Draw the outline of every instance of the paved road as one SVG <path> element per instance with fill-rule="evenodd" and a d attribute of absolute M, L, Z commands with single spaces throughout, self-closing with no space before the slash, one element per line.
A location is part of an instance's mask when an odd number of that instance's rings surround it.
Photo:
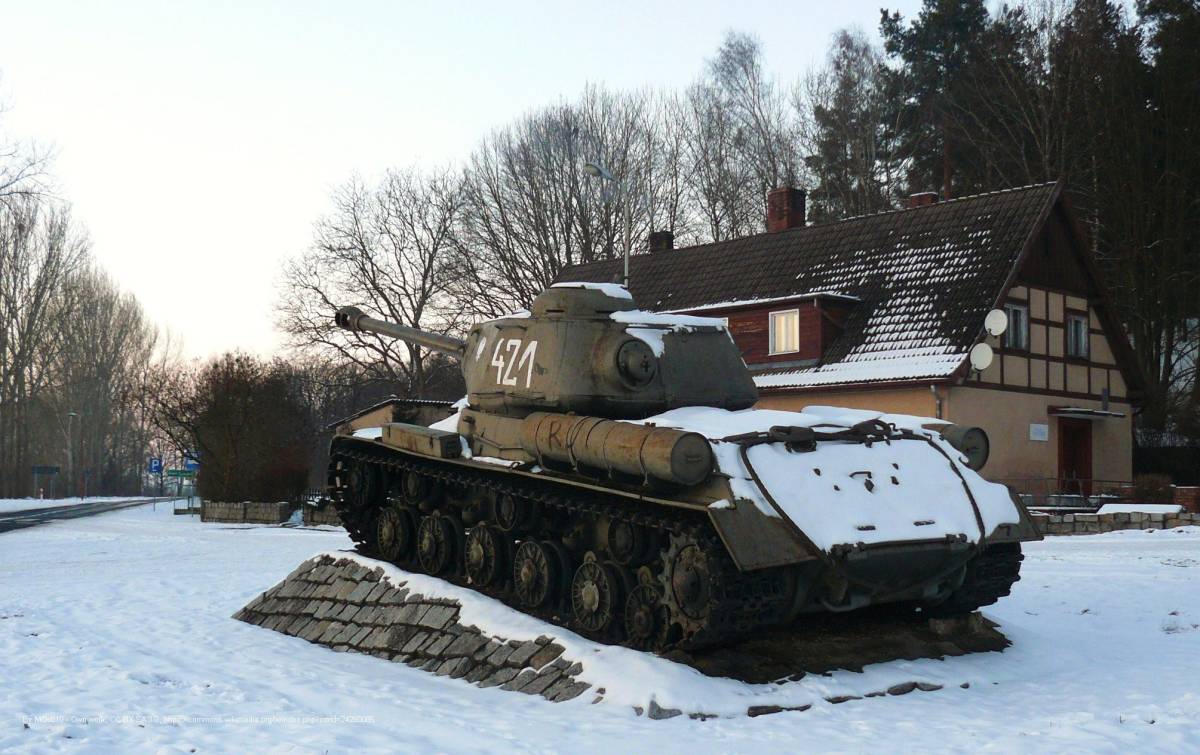
<path fill-rule="evenodd" d="M 152 503 L 156 500 L 163 501 L 174 500 L 171 498 L 146 498 L 126 501 L 85 503 L 73 505 L 0 513 L 0 533 L 47 523 L 52 521 L 85 517 L 120 509 Z"/>

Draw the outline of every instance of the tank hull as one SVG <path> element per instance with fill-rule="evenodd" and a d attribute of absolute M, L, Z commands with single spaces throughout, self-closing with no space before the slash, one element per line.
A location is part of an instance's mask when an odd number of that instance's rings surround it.
<path fill-rule="evenodd" d="M 1019 577 L 1020 546 L 1012 540 L 997 540 L 977 549 L 972 543 L 942 541 L 895 543 L 849 551 L 833 559 L 751 506 L 711 508 L 715 495 L 732 495 L 726 479 L 718 475 L 699 486 L 649 489 L 637 484 L 589 478 L 571 470 L 555 471 L 492 458 L 444 458 L 366 438 L 338 437 L 331 448 L 330 488 L 342 520 L 361 551 L 406 569 L 430 573 L 491 595 L 521 610 L 601 641 L 652 650 L 693 649 L 731 642 L 759 630 L 786 624 L 807 613 L 852 610 L 885 603 L 904 604 L 935 614 L 968 613 L 1003 596 Z"/>

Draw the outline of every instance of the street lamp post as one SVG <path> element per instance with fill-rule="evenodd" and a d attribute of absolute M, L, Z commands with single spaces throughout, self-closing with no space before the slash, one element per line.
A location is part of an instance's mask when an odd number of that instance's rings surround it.
<path fill-rule="evenodd" d="M 77 493 L 77 488 L 75 477 L 73 447 L 73 440 L 72 425 L 74 418 L 79 416 L 77 412 L 72 411 L 67 414 L 66 446 L 67 456 L 68 478 L 70 482 L 72 493 Z"/>
<path fill-rule="evenodd" d="M 623 217 L 623 244 L 624 250 L 623 285 L 628 289 L 630 276 L 630 263 L 632 227 L 631 201 L 626 186 L 597 162 L 588 162 L 583 165 L 584 172 L 593 177 L 612 183 L 622 203 Z"/>

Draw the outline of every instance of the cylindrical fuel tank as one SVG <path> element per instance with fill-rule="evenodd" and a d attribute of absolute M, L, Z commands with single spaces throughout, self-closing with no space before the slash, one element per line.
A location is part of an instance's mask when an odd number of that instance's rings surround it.
<path fill-rule="evenodd" d="M 524 450 L 533 456 L 571 465 L 575 469 L 587 468 L 607 472 L 615 472 L 687 486 L 698 484 L 709 476 L 713 468 L 712 450 L 707 440 L 697 433 L 610 420 L 597 417 L 537 412 L 525 417 L 521 429 L 521 444 Z"/>

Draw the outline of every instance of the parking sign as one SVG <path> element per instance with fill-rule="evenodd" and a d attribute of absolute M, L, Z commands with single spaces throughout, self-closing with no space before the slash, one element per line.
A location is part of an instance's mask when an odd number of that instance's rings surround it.
<path fill-rule="evenodd" d="M 151 457 L 149 460 L 149 473 L 153 475 L 161 475 L 162 471 L 162 461 L 161 457 Z"/>

